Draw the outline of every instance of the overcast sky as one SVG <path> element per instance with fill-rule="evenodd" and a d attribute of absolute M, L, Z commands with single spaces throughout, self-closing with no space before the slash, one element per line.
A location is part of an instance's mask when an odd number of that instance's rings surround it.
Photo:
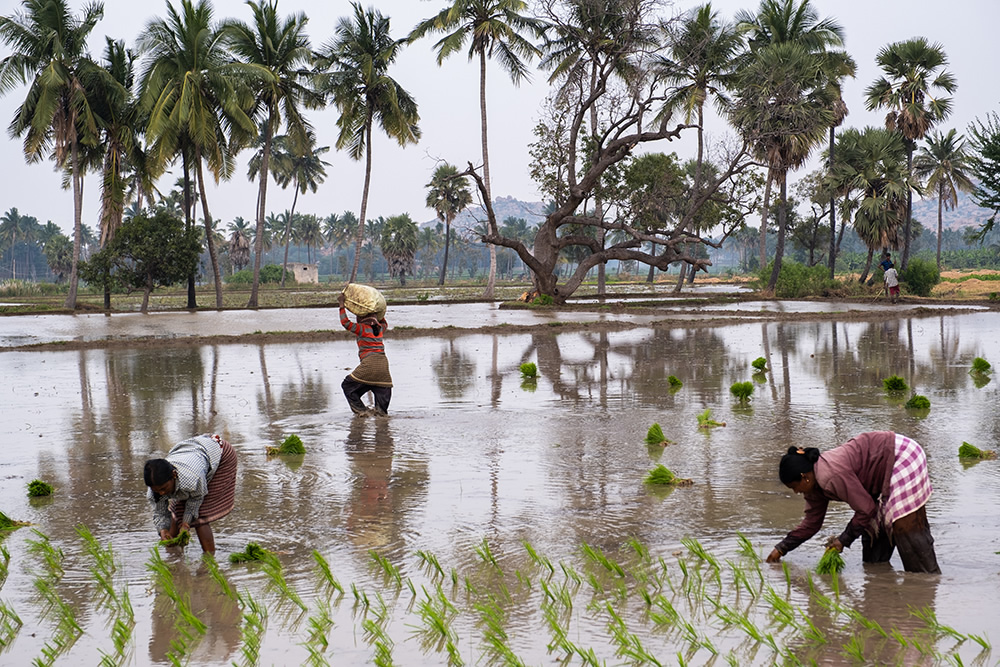
<path fill-rule="evenodd" d="M 920 36 L 943 45 L 958 83 L 952 117 L 940 127 L 964 132 L 971 121 L 999 109 L 1000 42 L 994 34 L 1000 22 L 1000 3 L 995 0 L 811 0 L 821 17 L 834 17 L 845 29 L 847 50 L 858 63 L 858 77 L 846 83 L 843 96 L 851 111 L 844 126 L 883 125 L 884 113 L 864 110 L 864 89 L 881 74 L 874 61 L 878 50 L 889 43 Z M 373 143 L 373 169 L 368 216 L 389 216 L 406 212 L 418 222 L 433 219 L 434 213 L 425 207 L 426 185 L 439 158 L 463 167 L 468 162 L 481 163 L 477 65 L 458 53 L 438 67 L 432 47 L 435 38 L 427 38 L 405 49 L 390 74 L 419 102 L 421 143 L 403 148 L 379 135 Z M 505 75 L 493 68 L 487 72 L 491 174 L 494 197 L 509 196 L 533 202 L 541 199 L 528 173 L 528 151 L 540 104 L 548 92 L 545 73 L 535 73 L 531 82 L 516 89 Z M 0 157 L 4 176 L 0 184 L 0 212 L 16 206 L 22 215 L 34 215 L 42 224 L 50 220 L 69 232 L 72 228 L 72 198 L 49 162 L 26 165 L 20 141 L 5 133 L 0 140 Z M 334 150 L 337 112 L 332 108 L 311 114 L 320 146 L 330 146 L 326 179 L 317 192 L 300 197 L 297 211 L 321 215 L 359 209 L 365 166 Z M 105 16 L 92 34 L 92 56 L 100 57 L 106 34 L 131 46 L 151 17 L 165 15 L 165 1 L 105 0 Z M 246 179 L 245 154 L 233 179 L 209 190 L 211 214 L 226 224 L 238 216 L 253 220 L 256 187 Z M 279 12 L 284 15 L 301 11 L 309 15 L 308 31 L 314 47 L 330 40 L 336 20 L 351 10 L 346 0 L 279 0 Z M 391 18 L 392 36 L 402 38 L 418 22 L 444 7 L 447 0 L 380 0 L 372 4 Z M 95 228 L 99 202 L 99 176 L 86 176 L 83 221 Z M 242 0 L 214 0 L 215 18 L 251 19 L 249 11 Z M 24 89 L 17 89 L 0 98 L 0 116 L 7 124 L 24 98 Z M 712 5 L 727 19 L 741 9 L 756 10 L 758 3 L 738 0 L 717 0 Z M 268 197 L 269 210 L 277 212 L 289 208 L 293 194 L 271 184 Z M 647 150 L 678 151 L 684 158 L 692 152 L 693 144 L 689 141 L 647 146 Z M 21 5 L 14 0 L 0 0 L 0 13 L 10 17 Z M 667 13 L 682 13 L 696 3 L 679 2 L 665 8 Z M 729 130 L 717 119 L 706 129 L 716 137 Z M 161 180 L 161 188 L 168 191 L 180 171 Z M 70 0 L 77 12 L 84 1 Z M 4 45 L 0 58 L 10 53 Z"/>

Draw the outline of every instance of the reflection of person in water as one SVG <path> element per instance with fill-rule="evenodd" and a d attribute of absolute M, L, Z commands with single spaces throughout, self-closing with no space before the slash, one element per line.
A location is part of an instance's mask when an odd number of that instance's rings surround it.
<path fill-rule="evenodd" d="M 806 507 L 804 520 L 778 544 L 767 558 L 767 562 L 777 562 L 786 554 L 817 533 L 822 527 L 830 499 L 847 502 L 856 512 L 842 534 L 827 541 L 827 547 L 840 550 L 851 545 L 858 536 L 862 537 L 862 558 L 865 563 L 887 562 L 897 547 L 905 570 L 911 572 L 940 573 L 924 506 L 932 493 L 924 451 L 917 442 L 899 434 L 885 431 L 860 434 L 842 445 L 821 454 L 817 448 L 789 448 L 779 464 L 779 476 L 783 484 L 805 497 Z"/>
<path fill-rule="evenodd" d="M 361 398 L 370 391 L 373 395 L 375 403 L 374 412 L 381 415 L 387 414 L 392 392 L 392 381 L 383 343 L 383 334 L 387 326 L 385 318 L 378 319 L 371 315 L 357 317 L 357 322 L 351 322 L 347 315 L 345 308 L 346 295 L 342 292 L 338 297 L 341 324 L 346 329 L 357 336 L 358 353 L 361 363 L 343 380 L 342 387 L 351 409 L 357 415 L 367 414 L 368 410 Z"/>
<path fill-rule="evenodd" d="M 236 452 L 228 442 L 217 435 L 204 434 L 190 438 L 175 445 L 165 458 L 147 460 L 144 469 L 144 481 L 148 488 L 148 496 L 154 508 L 154 523 L 161 539 L 175 538 L 182 530 L 195 530 L 204 551 L 214 555 L 215 545 L 211 523 L 228 515 L 234 507 L 237 461 Z"/>
<path fill-rule="evenodd" d="M 345 452 L 360 483 L 354 485 L 348 516 L 347 526 L 352 538 L 370 548 L 384 545 L 389 539 L 389 524 L 392 519 L 390 484 L 393 468 L 394 443 L 387 420 L 374 420 L 374 438 L 366 437 L 366 420 L 352 420 L 345 445 Z"/>

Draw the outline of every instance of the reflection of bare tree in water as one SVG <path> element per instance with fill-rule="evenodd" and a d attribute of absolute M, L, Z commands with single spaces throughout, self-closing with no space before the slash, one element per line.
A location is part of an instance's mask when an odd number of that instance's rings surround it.
<path fill-rule="evenodd" d="M 456 348 L 454 339 L 450 339 L 442 349 L 437 361 L 432 368 L 433 373 L 442 396 L 449 399 L 462 399 L 469 390 L 475 385 L 476 369 L 476 361 L 463 353 L 460 348 Z"/>
<path fill-rule="evenodd" d="M 729 388 L 724 388 L 725 373 L 729 357 L 724 340 L 712 328 L 680 329 L 655 326 L 652 330 L 652 338 L 637 345 L 620 346 L 612 349 L 632 358 L 634 390 L 644 404 L 660 408 L 673 407 L 675 397 L 669 391 L 668 377 L 673 374 L 686 383 L 690 382 L 700 387 L 708 399 L 715 400 Z"/>
<path fill-rule="evenodd" d="M 347 527 L 352 542 L 367 549 L 378 549 L 380 553 L 401 554 L 408 548 L 401 537 L 406 519 L 422 503 L 429 477 L 425 463 L 415 463 L 412 459 L 395 466 L 395 444 L 389 418 L 354 417 L 351 422 L 345 443 L 345 454 L 351 466 L 352 490 L 348 508 Z"/>

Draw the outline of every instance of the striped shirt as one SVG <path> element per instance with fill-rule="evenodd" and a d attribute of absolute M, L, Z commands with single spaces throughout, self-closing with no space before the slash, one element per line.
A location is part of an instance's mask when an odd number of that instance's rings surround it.
<path fill-rule="evenodd" d="M 169 529 L 171 522 L 169 507 L 169 500 L 186 500 L 182 522 L 189 524 L 199 516 L 199 510 L 208 490 L 208 485 L 218 468 L 222 455 L 222 449 L 219 436 L 204 434 L 187 439 L 175 445 L 165 457 L 167 461 L 173 465 L 177 473 L 174 493 L 156 498 L 150 487 L 147 495 L 153 505 L 154 521 L 157 531 Z"/>
<path fill-rule="evenodd" d="M 343 327 L 357 336 L 357 343 L 359 350 L 359 358 L 363 360 L 368 355 L 372 353 L 384 353 L 383 334 L 387 326 L 385 319 L 377 320 L 379 330 L 377 334 L 372 325 L 377 321 L 372 317 L 363 318 L 358 322 L 353 322 L 348 318 L 345 308 L 340 306 L 340 319 Z"/>

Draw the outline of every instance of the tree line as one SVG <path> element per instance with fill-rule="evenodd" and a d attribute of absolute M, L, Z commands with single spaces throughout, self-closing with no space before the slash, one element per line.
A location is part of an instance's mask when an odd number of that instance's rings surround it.
<path fill-rule="evenodd" d="M 977 203 L 996 212 L 1000 198 L 994 155 L 1000 143 L 1000 128 L 995 113 L 975 122 L 966 141 L 956 130 L 936 131 L 950 115 L 957 82 L 948 71 L 945 48 L 922 37 L 888 44 L 876 56 L 882 75 L 866 88 L 865 106 L 886 111 L 885 128 L 840 129 L 849 111 L 841 95 L 841 84 L 856 73 L 856 63 L 844 49 L 844 31 L 834 18 L 821 18 L 808 0 L 762 0 L 758 8 L 726 20 L 707 3 L 672 19 L 658 0 L 541 0 L 530 14 L 524 0 L 453 0 L 402 36 L 392 36 L 389 16 L 354 2 L 326 41 L 315 47 L 306 33 L 306 14 L 280 15 L 276 0 L 249 0 L 250 20 L 215 19 L 210 0 L 182 0 L 148 22 L 133 46 L 107 38 L 101 59 L 90 58 L 87 39 L 104 12 L 98 1 L 74 15 L 64 0 L 22 0 L 19 12 L 0 18 L 0 37 L 11 51 L 0 63 L 0 94 L 26 83 L 29 89 L 8 131 L 22 140 L 26 160 L 53 159 L 74 191 L 74 222 L 66 307 L 75 307 L 83 233 L 82 180 L 89 171 L 101 176 L 100 246 L 108 247 L 126 217 L 163 204 L 155 185 L 171 164 L 181 165 L 180 213 L 189 234 L 199 213 L 218 306 L 222 304 L 219 247 L 205 186 L 206 174 L 218 180 L 233 178 L 238 154 L 251 150 L 247 178 L 258 182 L 255 218 L 234 249 L 253 262 L 249 307 L 256 307 L 262 257 L 268 229 L 268 180 L 296 191 L 281 234 L 286 262 L 298 196 L 316 191 L 326 176 L 323 154 L 309 120 L 308 112 L 332 105 L 339 112 L 335 148 L 366 164 L 349 279 L 354 281 L 362 258 L 373 164 L 372 135 L 377 129 L 404 147 L 420 140 L 418 102 L 388 72 L 408 44 L 434 35 L 438 63 L 461 51 L 480 66 L 480 150 L 464 168 L 441 164 L 428 185 L 428 200 L 445 229 L 439 281 L 443 282 L 451 243 L 451 223 L 477 191 L 486 215 L 481 235 L 491 258 L 485 296 L 492 297 L 500 250 L 524 263 L 537 290 L 562 303 L 596 269 L 602 295 L 608 262 L 633 262 L 664 270 L 675 263 L 693 272 L 709 266 L 704 247 L 720 247 L 755 217 L 774 226 L 773 250 L 759 233 L 759 266 L 771 266 L 768 289 L 772 289 L 781 270 L 791 220 L 786 177 L 825 145 L 825 167 L 813 180 L 814 238 L 823 233 L 829 241 L 813 261 L 826 260 L 832 277 L 845 228 L 850 225 L 870 251 L 899 248 L 904 269 L 913 239 L 912 195 L 930 193 L 942 209 L 955 203 L 958 190 L 969 190 Z M 530 236 L 514 233 L 497 220 L 492 206 L 486 85 L 487 60 L 497 63 L 515 85 L 526 79 L 535 59 L 552 87 L 531 147 L 531 174 L 549 203 L 545 218 Z M 418 246 L 416 225 L 394 217 L 383 221 L 389 273 L 406 276 Z M 688 159 L 644 150 L 690 133 L 697 137 L 696 155 Z M 725 126 L 721 140 L 708 138 L 705 104 L 712 103 Z M 194 269 L 188 274 L 189 306 L 194 307 Z"/>

